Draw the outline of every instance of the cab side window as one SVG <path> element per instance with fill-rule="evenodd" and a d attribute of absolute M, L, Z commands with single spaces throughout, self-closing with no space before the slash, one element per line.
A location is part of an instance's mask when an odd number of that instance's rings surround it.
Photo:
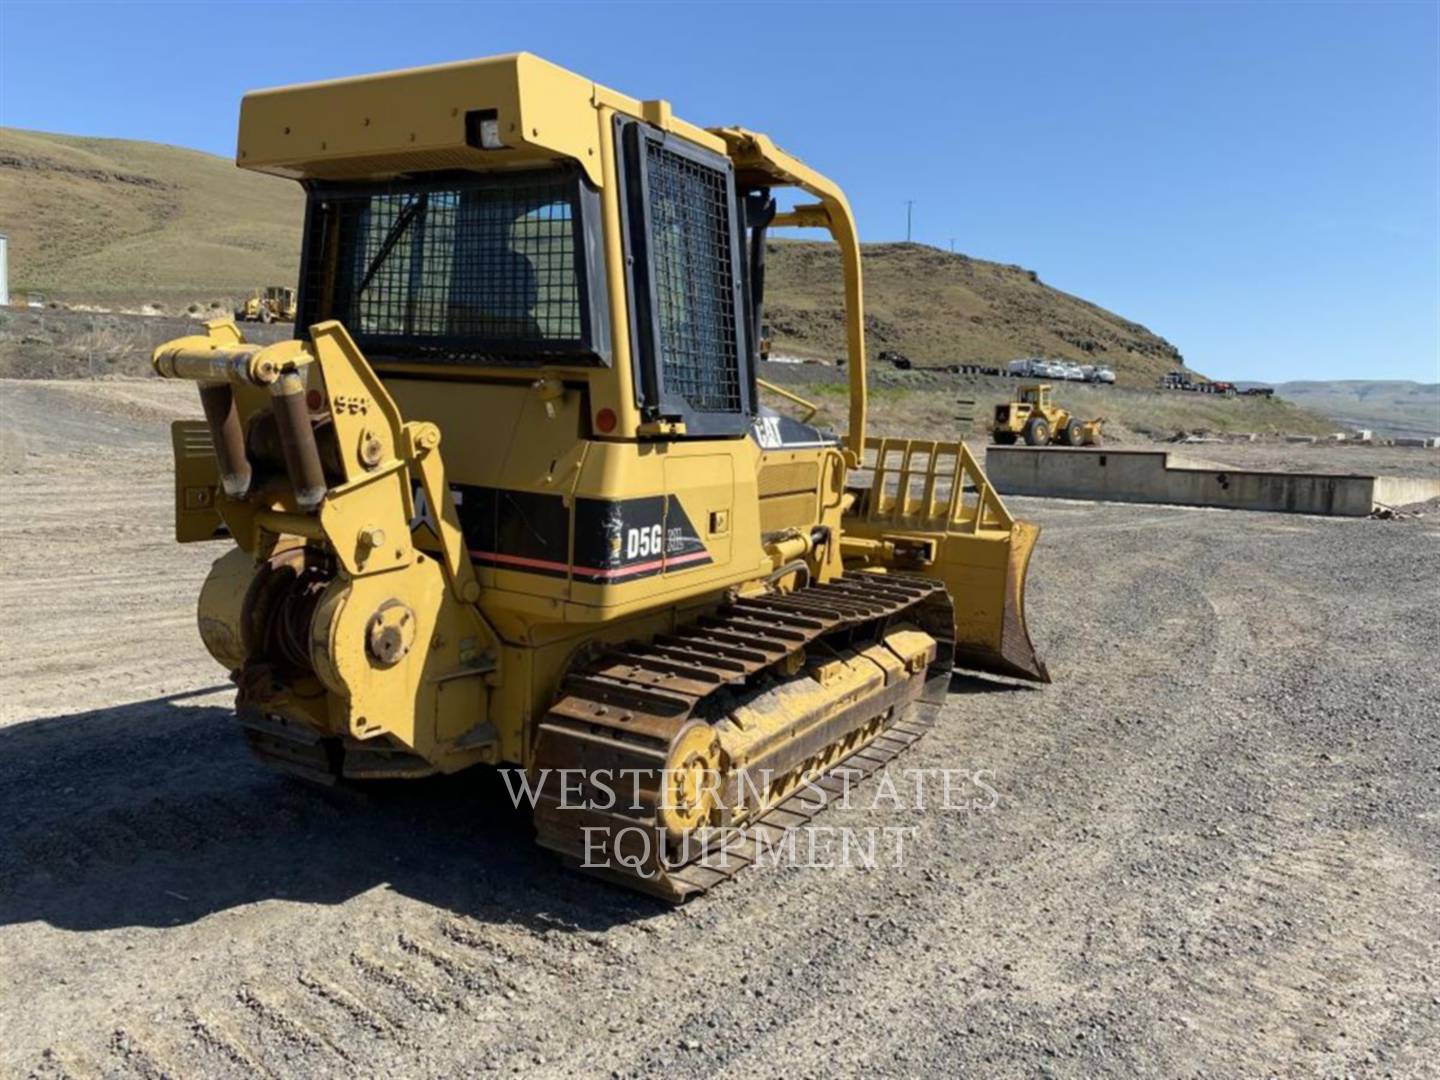
<path fill-rule="evenodd" d="M 635 121 L 622 125 L 627 249 L 631 267 L 630 296 L 634 317 L 637 384 L 647 418 L 683 420 L 688 435 L 740 435 L 749 427 L 754 390 L 750 365 L 741 234 L 732 166 L 727 158 Z"/>

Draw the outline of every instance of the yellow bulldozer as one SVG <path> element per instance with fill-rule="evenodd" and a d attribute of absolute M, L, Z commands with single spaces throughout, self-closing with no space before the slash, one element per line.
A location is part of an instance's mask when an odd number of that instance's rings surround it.
<path fill-rule="evenodd" d="M 992 428 L 992 441 L 998 445 L 1012 445 L 1022 438 L 1028 446 L 1047 446 L 1053 443 L 1074 447 L 1099 445 L 1102 440 L 1103 419 L 1083 420 L 1053 402 L 1051 396 L 1052 387 L 1046 383 L 1021 385 L 1016 399 L 996 406 Z"/>
<path fill-rule="evenodd" d="M 238 321 L 246 321 L 268 323 L 277 321 L 288 322 L 295 320 L 297 310 L 295 289 L 284 286 L 268 286 L 246 299 L 241 307 L 236 309 L 235 316 Z"/>
<path fill-rule="evenodd" d="M 253 752 L 273 767 L 321 783 L 420 777 L 483 765 L 506 767 L 529 791 L 538 841 L 573 865 L 676 903 L 709 890 L 813 813 L 841 774 L 863 776 L 893 758 L 931 725 L 956 667 L 1048 682 L 1025 628 L 1024 580 L 1038 529 L 1012 517 L 962 443 L 868 437 L 860 250 L 852 213 L 839 187 L 752 130 L 691 126 L 660 100 L 637 100 L 525 54 L 250 93 L 241 106 L 238 165 L 301 182 L 308 195 L 296 339 L 260 347 L 226 319 L 155 349 L 157 374 L 196 382 L 205 419 L 175 423 L 177 539 L 226 542 L 199 594 L 202 642 L 237 683 L 237 720 Z M 840 250 L 848 336 L 849 414 L 843 438 L 762 403 L 756 373 L 767 228 L 823 229 Z M 775 195 L 786 188 L 808 200 L 781 212 Z"/>

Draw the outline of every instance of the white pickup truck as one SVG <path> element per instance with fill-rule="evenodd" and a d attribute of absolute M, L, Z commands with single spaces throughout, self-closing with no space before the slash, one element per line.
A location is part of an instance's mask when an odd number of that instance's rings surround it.
<path fill-rule="evenodd" d="M 1015 377 L 1060 380 L 1079 376 L 1071 376 L 1068 372 L 1069 365 L 1063 361 L 1054 361 L 1036 357 L 1031 357 L 1011 361 L 1007 366 L 1008 374 Z"/>

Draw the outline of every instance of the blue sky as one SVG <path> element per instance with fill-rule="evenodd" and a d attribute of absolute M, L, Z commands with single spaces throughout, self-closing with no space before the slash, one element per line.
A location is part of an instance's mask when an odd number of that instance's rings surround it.
<path fill-rule="evenodd" d="M 915 239 L 1036 270 L 1045 282 L 1109 307 L 1173 340 L 1195 368 L 1221 378 L 1440 378 L 1439 24 L 1436 3 L 832 5 L 391 4 L 65 4 L 0 0 L 0 123 L 33 129 L 147 139 L 232 154 L 238 101 L 245 89 L 526 49 L 638 97 L 669 97 L 679 114 L 701 124 L 737 123 L 765 131 L 847 188 L 867 241 L 904 239 L 906 199 L 915 200 Z"/>

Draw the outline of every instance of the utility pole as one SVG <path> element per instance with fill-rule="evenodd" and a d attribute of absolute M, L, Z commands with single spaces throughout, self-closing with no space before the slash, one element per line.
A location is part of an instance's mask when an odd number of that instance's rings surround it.
<path fill-rule="evenodd" d="M 955 248 L 955 238 L 951 237 L 949 243 L 949 247 L 950 253 L 954 254 Z"/>
<path fill-rule="evenodd" d="M 907 212 L 907 229 L 906 242 L 910 244 L 912 237 L 912 232 L 913 210 L 914 200 L 906 200 Z"/>

